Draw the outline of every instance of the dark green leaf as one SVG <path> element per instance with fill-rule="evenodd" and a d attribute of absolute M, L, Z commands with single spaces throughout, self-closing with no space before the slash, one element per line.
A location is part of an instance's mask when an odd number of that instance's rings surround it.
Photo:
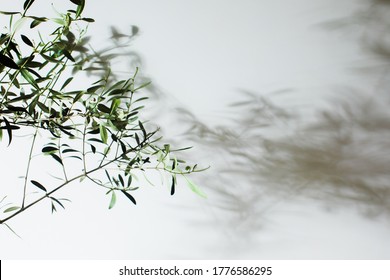
<path fill-rule="evenodd" d="M 8 103 L 12 103 L 24 100 L 27 100 L 35 96 L 34 92 L 33 94 L 26 95 L 22 95 L 9 101 Z"/>
<path fill-rule="evenodd" d="M 81 20 L 91 23 L 95 22 L 95 20 L 91 18 L 81 18 Z"/>
<path fill-rule="evenodd" d="M 68 157 L 70 158 L 74 158 L 82 161 L 82 158 L 78 156 L 73 155 L 73 156 Z"/>
<path fill-rule="evenodd" d="M 108 172 L 107 171 L 106 169 L 105 172 L 105 173 L 111 184 L 112 184 L 111 178 Z"/>
<path fill-rule="evenodd" d="M 86 133 L 88 134 L 99 134 L 100 133 L 100 129 L 98 128 L 92 130 L 88 132 Z"/>
<path fill-rule="evenodd" d="M 25 10 L 29 9 L 35 0 L 27 0 L 24 2 L 23 9 Z"/>
<path fill-rule="evenodd" d="M 110 108 L 109 108 L 103 104 L 98 104 L 98 108 L 101 112 L 106 113 L 110 114 L 109 113 L 111 112 Z"/>
<path fill-rule="evenodd" d="M 52 214 L 54 211 L 57 211 L 53 202 L 52 200 L 51 205 Z"/>
<path fill-rule="evenodd" d="M 34 19 L 31 23 L 30 26 L 31 29 L 37 26 L 43 22 L 47 21 L 49 19 L 42 17 L 30 17 Z"/>
<path fill-rule="evenodd" d="M 144 139 L 148 138 L 147 137 L 146 131 L 142 123 L 140 121 L 138 122 L 143 134 Z"/>
<path fill-rule="evenodd" d="M 10 124 L 6 118 L 4 116 L 3 119 L 5 123 L 9 139 L 9 142 L 8 144 L 9 146 L 12 140 L 12 129 Z"/>
<path fill-rule="evenodd" d="M 40 109 L 44 112 L 46 113 L 50 113 L 49 108 L 45 105 L 42 103 L 38 101 L 37 100 L 37 104 Z"/>
<path fill-rule="evenodd" d="M 44 66 L 42 63 L 34 61 L 28 61 L 25 65 L 26 67 L 31 68 L 40 68 Z"/>
<path fill-rule="evenodd" d="M 46 146 L 48 147 L 44 147 L 42 150 L 43 153 L 49 153 L 54 152 L 58 150 L 58 148 L 50 146 Z"/>
<path fill-rule="evenodd" d="M 101 140 L 96 138 L 91 138 L 87 140 L 89 141 L 101 143 L 105 143 L 101 141 L 103 140 Z"/>
<path fill-rule="evenodd" d="M 42 53 L 41 55 L 43 58 L 49 62 L 55 63 L 57 64 L 61 62 L 52 57 L 46 55 Z"/>
<path fill-rule="evenodd" d="M 108 95 L 113 95 L 122 94 L 128 91 L 125 89 L 115 89 L 111 91 L 111 93 L 110 91 Z"/>
<path fill-rule="evenodd" d="M 9 74 L 10 80 L 11 78 L 12 83 L 16 88 L 20 89 L 20 85 L 18 79 L 16 77 L 17 73 L 13 73 L 15 74 Z M 8 95 L 9 97 L 9 92 Z"/>
<path fill-rule="evenodd" d="M 41 184 L 39 182 L 32 180 L 31 179 L 31 183 L 40 189 L 46 192 L 47 192 L 46 188 Z"/>
<path fill-rule="evenodd" d="M 82 13 L 84 9 L 85 4 L 85 0 L 75 0 L 79 2 L 76 13 L 76 17 L 79 17 Z"/>
<path fill-rule="evenodd" d="M 27 112 L 26 108 L 18 106 L 6 105 L 8 106 L 6 106 L 9 111 L 14 112 L 19 112 L 28 113 L 28 110 Z"/>
<path fill-rule="evenodd" d="M 121 190 L 121 191 L 130 201 L 136 205 L 136 201 L 133 196 L 128 193 L 125 191 Z"/>
<path fill-rule="evenodd" d="M 31 47 L 34 47 L 33 44 L 27 36 L 23 35 L 21 35 L 21 37 L 24 43 Z"/>
<path fill-rule="evenodd" d="M 72 149 L 65 149 L 61 152 L 64 153 L 75 152 L 79 152 L 79 151 Z"/>
<path fill-rule="evenodd" d="M 19 67 L 13 60 L 6 56 L 0 53 L 0 63 L 5 66 L 13 69 L 19 69 Z"/>
<path fill-rule="evenodd" d="M 119 173 L 118 177 L 121 184 L 121 186 L 125 187 L 123 186 L 125 186 L 124 183 L 124 179 L 123 178 Z"/>
<path fill-rule="evenodd" d="M 62 165 L 63 165 L 63 163 L 61 159 L 58 155 L 54 154 L 50 154 L 54 159 Z"/>
<path fill-rule="evenodd" d="M 50 197 L 50 199 L 58 204 L 64 209 L 65 209 L 64 205 L 57 199 L 53 197 Z"/>
<path fill-rule="evenodd" d="M 73 98 L 73 103 L 75 103 L 83 96 L 84 92 L 85 91 L 81 91 L 77 92 L 77 93 L 74 99 Z"/>
<path fill-rule="evenodd" d="M 171 195 L 174 195 L 175 191 L 176 182 L 176 178 L 173 174 L 172 176 L 172 180 L 171 189 Z"/>
<path fill-rule="evenodd" d="M 73 77 L 71 77 L 67 79 L 64 83 L 60 89 L 61 92 L 73 79 Z"/>
<path fill-rule="evenodd" d="M 19 13 L 21 12 L 14 12 L 0 11 L 0 14 L 9 15 L 21 14 Z"/>
<path fill-rule="evenodd" d="M 37 89 L 39 89 L 39 87 L 37 83 L 36 82 L 36 81 L 29 72 L 25 69 L 21 69 L 21 71 L 20 71 L 22 75 L 30 85 L 31 85 Z"/>
<path fill-rule="evenodd" d="M 123 154 L 125 155 L 127 151 L 125 144 L 120 140 L 119 141 L 121 148 Z"/>
<path fill-rule="evenodd" d="M 105 86 L 101 85 L 97 85 L 95 86 L 89 87 L 87 90 L 88 93 L 94 93 L 99 89 Z"/>
<path fill-rule="evenodd" d="M 62 50 L 62 52 L 66 58 L 67 58 L 73 62 L 75 62 L 75 60 L 72 56 L 69 51 L 65 50 Z"/>
<path fill-rule="evenodd" d="M 81 5 L 81 2 L 83 1 L 79 0 L 69 0 L 76 5 Z"/>

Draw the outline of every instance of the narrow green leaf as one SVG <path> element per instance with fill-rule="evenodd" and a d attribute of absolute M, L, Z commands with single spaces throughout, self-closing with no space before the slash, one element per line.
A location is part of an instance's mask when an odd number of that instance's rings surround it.
<path fill-rule="evenodd" d="M 84 91 L 79 91 L 76 95 L 74 99 L 73 98 L 73 103 L 75 103 L 84 95 Z"/>
<path fill-rule="evenodd" d="M 42 111 L 46 113 L 50 113 L 50 110 L 49 109 L 46 105 L 41 102 L 37 101 L 37 104 L 38 106 Z"/>
<path fill-rule="evenodd" d="M 8 147 L 11 143 L 12 139 L 12 129 L 10 124 L 6 118 L 4 116 L 3 119 L 5 123 L 9 139 Z"/>
<path fill-rule="evenodd" d="M 171 190 L 171 195 L 174 195 L 175 191 L 176 181 L 176 176 L 174 175 L 172 175 L 172 179 Z"/>
<path fill-rule="evenodd" d="M 50 146 L 47 146 L 43 148 L 42 151 L 44 153 L 50 153 L 58 151 L 58 148 Z"/>
<path fill-rule="evenodd" d="M 59 205 L 64 209 L 65 209 L 64 205 L 57 199 L 54 197 L 50 197 L 51 200 L 55 202 Z"/>
<path fill-rule="evenodd" d="M 136 205 L 136 201 L 133 196 L 128 193 L 125 191 L 121 190 L 121 191 L 130 201 Z"/>
<path fill-rule="evenodd" d="M 21 37 L 24 43 L 31 47 L 34 47 L 33 43 L 32 43 L 28 37 L 24 35 L 21 35 Z"/>
<path fill-rule="evenodd" d="M 0 14 L 9 15 L 22 14 L 19 12 L 14 12 L 0 11 Z"/>
<path fill-rule="evenodd" d="M 73 79 L 73 77 L 71 77 L 67 79 L 64 83 L 60 89 L 61 92 Z"/>
<path fill-rule="evenodd" d="M 8 224 L 4 223 L 1 223 L 4 225 L 14 234 L 18 237 L 21 238 Z"/>
<path fill-rule="evenodd" d="M 136 132 L 135 134 L 134 137 L 135 135 L 135 140 L 136 140 L 138 147 L 140 144 L 140 140 Z"/>
<path fill-rule="evenodd" d="M 127 188 L 129 188 L 132 182 L 132 177 L 133 176 L 129 175 L 127 184 Z"/>
<path fill-rule="evenodd" d="M 89 141 L 101 143 L 105 143 L 100 139 L 95 138 L 91 138 L 87 140 Z M 100 128 L 99 131 L 100 133 Z"/>
<path fill-rule="evenodd" d="M 112 185 L 112 181 L 110 176 L 108 172 L 106 171 L 108 170 L 104 170 L 106 175 Z"/>
<path fill-rule="evenodd" d="M 67 58 L 73 62 L 75 62 L 75 60 L 72 56 L 69 51 L 65 50 L 62 50 L 63 55 Z"/>
<path fill-rule="evenodd" d="M 77 0 L 75 1 L 79 2 L 76 13 L 76 17 L 79 17 L 82 13 L 84 9 L 85 4 L 85 0 Z"/>
<path fill-rule="evenodd" d="M 64 153 L 76 152 L 80 152 L 74 149 L 65 149 L 61 152 Z"/>
<path fill-rule="evenodd" d="M 108 133 L 106 127 L 101 124 L 100 123 L 99 127 L 101 139 L 103 143 L 107 144 L 108 137 Z"/>
<path fill-rule="evenodd" d="M 21 71 L 20 71 L 22 75 L 30 85 L 32 85 L 34 88 L 39 89 L 39 87 L 37 83 L 36 82 L 36 81 L 29 72 L 25 69 L 21 69 Z"/>
<path fill-rule="evenodd" d="M 125 187 L 123 186 L 125 186 L 123 177 L 119 174 L 118 177 L 121 184 L 121 186 Z"/>
<path fill-rule="evenodd" d="M 52 57 L 46 55 L 42 53 L 41 54 L 41 55 L 46 61 L 58 64 L 58 63 L 62 63 L 61 62 Z"/>
<path fill-rule="evenodd" d="M 61 159 L 58 155 L 54 154 L 50 154 L 54 159 L 62 165 L 63 165 L 63 163 Z"/>
<path fill-rule="evenodd" d="M 116 195 L 114 191 L 112 191 L 111 200 L 109 205 L 109 209 L 112 209 L 114 206 L 116 202 Z"/>
<path fill-rule="evenodd" d="M 92 18 L 82 18 L 80 19 L 86 22 L 92 23 L 96 21 Z"/>
<path fill-rule="evenodd" d="M 144 139 L 148 138 L 147 137 L 147 134 L 145 129 L 142 123 L 141 122 L 140 120 L 138 123 L 140 128 L 141 128 L 143 135 Z"/>
<path fill-rule="evenodd" d="M 106 113 L 110 114 L 109 113 L 111 112 L 110 108 L 109 108 L 103 104 L 98 104 L 98 108 L 101 112 Z"/>
<path fill-rule="evenodd" d="M 136 91 L 145 87 L 146 87 L 151 84 L 151 80 L 150 82 L 145 83 L 134 89 L 134 91 Z"/>
<path fill-rule="evenodd" d="M 41 184 L 38 182 L 34 180 L 31 180 L 31 183 L 40 189 L 46 192 L 47 192 L 46 188 Z"/>
<path fill-rule="evenodd" d="M 198 195 L 204 198 L 207 198 L 207 195 L 193 182 L 185 176 L 183 174 L 183 176 L 185 179 L 187 183 L 187 184 L 192 191 Z"/>
<path fill-rule="evenodd" d="M 26 0 L 24 3 L 23 8 L 24 10 L 28 10 L 34 2 L 36 0 Z"/>
<path fill-rule="evenodd" d="M 51 203 L 51 210 L 53 214 L 55 210 L 56 211 L 57 211 L 55 206 L 52 200 Z"/>
<path fill-rule="evenodd" d="M 31 23 L 30 25 L 30 29 L 33 29 L 34 28 L 43 22 L 47 21 L 48 19 L 44 17 L 30 17 L 34 19 Z"/>
<path fill-rule="evenodd" d="M 120 106 L 121 102 L 121 100 L 117 98 L 113 99 L 113 100 L 111 104 L 111 108 L 110 113 L 111 113 L 115 112 L 118 107 Z"/>
<path fill-rule="evenodd" d="M 11 207 L 10 207 L 4 210 L 3 213 L 11 212 L 17 210 L 21 208 L 17 206 L 13 206 Z"/>
<path fill-rule="evenodd" d="M 14 69 L 19 69 L 19 66 L 10 58 L 6 56 L 1 53 L 0 54 L 0 64 L 1 64 L 7 67 Z"/>
<path fill-rule="evenodd" d="M 69 0 L 76 5 L 81 5 L 81 0 Z"/>

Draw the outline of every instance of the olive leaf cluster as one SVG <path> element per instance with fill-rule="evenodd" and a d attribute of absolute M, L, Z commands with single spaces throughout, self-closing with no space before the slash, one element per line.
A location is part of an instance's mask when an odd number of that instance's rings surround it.
<path fill-rule="evenodd" d="M 118 193 L 136 205 L 134 192 L 138 187 L 135 183 L 139 175 L 153 169 L 169 175 L 170 193 L 174 195 L 177 184 L 177 176 L 183 177 L 193 191 L 204 197 L 204 193 L 185 175 L 203 170 L 194 165 L 189 165 L 175 156 L 176 152 L 188 149 L 189 147 L 173 150 L 169 144 L 162 144 L 161 137 L 157 136 L 158 130 L 142 119 L 141 113 L 147 96 L 141 94 L 141 90 L 150 83 L 137 81 L 138 68 L 126 79 L 116 79 L 108 56 L 103 57 L 102 52 L 96 52 L 89 44 L 85 35 L 89 24 L 95 21 L 91 18 L 83 17 L 85 0 L 69 0 L 70 9 L 63 13 L 58 12 L 58 18 L 49 18 L 30 14 L 31 8 L 37 5 L 34 0 L 26 0 L 20 12 L 0 11 L 0 17 L 8 17 L 9 25 L 6 32 L 0 35 L 0 138 L 5 138 L 9 146 L 17 130 L 23 130 L 31 134 L 30 152 L 27 158 L 28 164 L 23 178 L 24 182 L 21 203 L 15 204 L 7 202 L 7 198 L 0 199 L 0 205 L 5 216 L 0 219 L 0 225 L 41 201 L 50 199 L 53 212 L 59 207 L 64 208 L 64 199 L 53 196 L 58 190 L 75 181 L 81 181 L 86 179 L 103 188 L 110 197 L 109 208 L 114 207 Z M 62 171 L 61 182 L 56 186 L 47 186 L 35 178 L 31 178 L 30 169 L 33 162 L 33 156 L 38 150 L 42 156 L 49 157 Z M 77 79 L 91 73 L 99 77 L 86 87 L 84 78 L 80 89 Z M 42 196 L 29 202 L 26 195 L 30 189 L 40 192 Z M 45 144 L 39 145 L 38 137 L 46 139 Z M 51 28 L 51 32 L 42 33 L 41 26 L 44 30 Z M 79 172 L 75 174 L 74 169 L 79 166 Z"/>

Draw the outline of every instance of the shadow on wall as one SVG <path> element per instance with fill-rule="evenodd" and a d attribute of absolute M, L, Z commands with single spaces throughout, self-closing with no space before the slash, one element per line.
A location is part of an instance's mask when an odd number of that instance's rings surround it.
<path fill-rule="evenodd" d="M 353 34 L 358 35 L 362 46 L 372 57 L 372 63 L 366 75 L 379 75 L 379 83 L 372 92 L 362 92 L 358 89 L 345 87 L 342 98 L 336 98 L 329 102 L 328 109 L 317 110 L 309 121 L 301 114 L 274 104 L 272 100 L 250 92 L 243 92 L 242 99 L 230 106 L 230 120 L 228 124 L 213 126 L 206 124 L 190 112 L 182 108 L 176 110 L 177 114 L 172 114 L 172 105 L 156 87 L 148 87 L 152 92 L 154 101 L 151 114 L 163 117 L 169 113 L 174 122 L 187 124 L 189 129 L 177 140 L 186 144 L 192 140 L 197 148 L 196 160 L 203 156 L 199 151 L 204 151 L 203 157 L 211 160 L 212 169 L 204 173 L 200 185 L 208 187 L 208 191 L 213 198 L 212 207 L 229 214 L 223 216 L 223 223 L 233 236 L 238 232 L 245 232 L 247 238 L 263 226 L 267 211 L 280 201 L 308 198 L 316 200 L 332 209 L 336 207 L 356 208 L 358 212 L 370 217 L 390 214 L 390 129 L 390 99 L 387 91 L 388 87 L 390 52 L 390 41 L 388 29 L 390 24 L 390 1 L 371 1 L 371 2 L 348 18 L 336 20 L 322 25 L 327 28 L 336 28 L 340 30 L 354 30 Z M 133 29 L 131 35 L 127 36 L 112 28 L 114 48 L 105 50 L 94 56 L 96 66 L 104 65 L 105 55 L 121 58 L 125 56 L 140 65 L 140 58 L 131 52 L 124 51 L 128 40 L 131 41 L 137 30 Z M 91 74 L 96 73 L 94 67 L 91 63 Z"/>
<path fill-rule="evenodd" d="M 204 175 L 202 185 L 206 185 L 217 201 L 214 207 L 227 211 L 226 221 L 229 231 L 243 231 L 248 236 L 253 229 L 261 228 L 265 217 L 265 212 L 279 201 L 307 198 L 314 199 L 331 209 L 338 208 L 354 208 L 360 213 L 370 218 L 390 214 L 390 100 L 388 92 L 390 52 L 390 36 L 388 31 L 390 24 L 390 1 L 373 1 L 347 19 L 336 20 L 323 26 L 335 28 L 356 28 L 362 48 L 372 55 L 372 63 L 368 72 L 361 72 L 367 75 L 376 75 L 378 83 L 372 86 L 372 92 L 362 92 L 358 89 L 346 87 L 341 98 L 335 98 L 329 102 L 327 109 L 318 109 L 309 122 L 303 115 L 273 104 L 272 100 L 253 93 L 244 92 L 240 101 L 232 104 L 230 112 L 231 121 L 226 125 L 210 126 L 183 108 L 177 109 L 178 120 L 189 125 L 183 137 L 194 142 L 195 146 L 202 146 L 201 150 L 210 155 L 212 170 Z"/>
<path fill-rule="evenodd" d="M 252 94 L 246 94 L 246 100 L 233 105 L 237 112 L 231 114 L 236 117 L 229 126 L 211 127 L 199 121 L 190 113 L 180 109 L 180 115 L 186 116 L 185 122 L 193 124 L 185 134 L 202 145 L 203 149 L 216 155 L 222 160 L 214 165 L 213 175 L 218 174 L 216 178 L 207 178 L 208 185 L 221 196 L 220 207 L 231 209 L 240 214 L 240 218 L 254 214 L 264 198 L 271 196 L 288 197 L 290 200 L 292 195 L 299 197 L 304 196 L 321 200 L 330 206 L 341 205 L 349 207 L 354 205 L 368 215 L 375 215 L 385 212 L 390 215 L 390 154 L 386 152 L 390 149 L 390 113 L 388 109 L 390 104 L 376 98 L 351 93 L 349 98 L 335 101 L 331 109 L 318 112 L 318 118 L 310 123 L 303 123 L 301 118 L 273 105 L 270 101 Z"/>

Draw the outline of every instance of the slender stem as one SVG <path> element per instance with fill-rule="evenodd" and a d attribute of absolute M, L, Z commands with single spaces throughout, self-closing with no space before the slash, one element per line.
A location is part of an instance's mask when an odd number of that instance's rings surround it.
<path fill-rule="evenodd" d="M 21 208 L 23 209 L 24 207 L 26 195 L 27 183 L 28 178 L 30 169 L 31 162 L 32 160 L 32 156 L 36 140 L 38 132 L 38 128 L 36 128 L 35 131 L 31 145 L 29 154 L 27 166 L 24 180 L 23 195 L 22 204 Z"/>
<path fill-rule="evenodd" d="M 87 170 L 86 155 L 85 147 L 86 139 L 86 135 L 87 123 L 85 123 L 83 131 L 82 146 L 82 156 L 83 166 L 83 170 L 84 174 L 85 174 Z"/>
<path fill-rule="evenodd" d="M 62 164 L 62 168 L 65 180 L 66 181 L 68 181 L 67 173 L 66 172 L 65 165 L 62 154 L 61 149 L 61 138 L 62 137 L 58 138 L 58 150 L 59 156 L 61 160 Z"/>
<path fill-rule="evenodd" d="M 23 205 L 19 210 L 2 220 L 0 220 L 0 224 L 2 224 L 14 217 L 22 213 L 34 205 L 61 189 L 65 186 L 76 180 L 87 176 L 117 161 L 122 157 L 138 149 L 142 149 L 143 148 L 145 143 L 150 139 L 148 138 L 147 138 L 134 148 L 130 149 L 118 156 L 110 160 L 102 165 L 100 165 L 88 171 L 86 171 L 68 180 L 61 184 L 57 187 L 49 192 L 48 192 L 43 196 L 32 202 L 26 206 L 24 206 L 24 202 L 23 200 Z"/>

